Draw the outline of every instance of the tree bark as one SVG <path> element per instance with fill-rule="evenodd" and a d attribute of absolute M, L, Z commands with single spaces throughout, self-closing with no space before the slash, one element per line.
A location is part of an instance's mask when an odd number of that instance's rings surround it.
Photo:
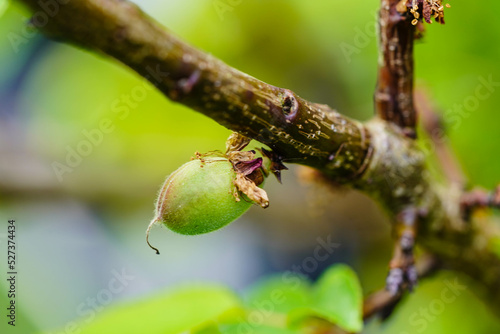
<path fill-rule="evenodd" d="M 413 101 L 413 50 L 415 31 L 415 25 L 412 24 L 412 19 L 407 16 L 408 12 L 401 13 L 398 9 L 399 0 L 382 0 L 381 5 L 379 22 L 380 38 L 380 48 L 378 78 L 377 88 L 375 94 L 375 106 L 376 112 L 382 119 L 390 121 L 405 129 L 408 135 L 415 136 L 416 116 Z"/>

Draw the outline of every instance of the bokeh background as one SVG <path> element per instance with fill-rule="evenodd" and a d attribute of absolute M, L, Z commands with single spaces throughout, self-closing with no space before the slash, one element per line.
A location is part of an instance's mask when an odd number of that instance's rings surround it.
<path fill-rule="evenodd" d="M 18 326 L 14 329 L 7 327 L 2 313 L 1 333 L 61 332 L 70 322 L 90 319 L 81 309 L 99 294 L 119 272 L 131 278 L 104 303 L 97 300 L 96 315 L 119 304 L 142 301 L 191 282 L 213 282 L 227 286 L 242 295 L 261 278 L 300 266 L 318 244 L 318 238 L 329 239 L 340 245 L 328 259 L 303 272 L 313 280 L 330 264 L 344 262 L 356 269 L 366 294 L 383 286 L 392 245 L 389 224 L 375 203 L 361 194 L 347 191 L 335 192 L 299 181 L 300 169 L 292 165 L 283 175 L 283 186 L 271 178 L 266 185 L 272 205 L 265 211 L 256 206 L 230 226 L 211 234 L 187 238 L 160 228 L 154 229 L 150 241 L 162 250 L 159 257 L 145 244 L 145 230 L 152 216 L 156 194 L 165 177 L 199 151 L 222 150 L 229 131 L 206 117 L 167 100 L 135 73 L 112 59 L 52 41 L 24 30 L 29 14 L 20 4 L 0 0 L 0 247 L 5 255 L 8 218 L 17 220 L 18 266 Z M 378 0 L 295 1 L 254 0 L 224 1 L 227 11 L 216 10 L 217 1 L 197 0 L 172 1 L 135 0 L 149 14 L 185 40 L 241 70 L 274 85 L 290 88 L 306 99 L 327 104 L 352 117 L 365 120 L 373 115 L 372 96 L 376 79 L 377 45 L 375 30 Z M 449 140 L 471 183 L 491 188 L 499 181 L 499 161 L 500 85 L 485 86 L 484 81 L 500 82 L 499 1 L 489 0 L 478 2 L 453 0 L 451 9 L 446 10 L 446 25 L 432 24 L 415 50 L 417 84 L 424 86 L 443 115 Z M 417 291 L 397 308 L 393 319 L 385 323 L 370 321 L 364 333 L 499 333 L 500 323 L 470 291 L 475 287 L 465 276 L 450 272 L 422 282 Z M 469 288 L 425 324 L 414 324 L 422 308 L 428 308 L 446 286 L 446 281 L 456 279 Z M 67 164 L 68 153 L 79 148 L 86 139 L 85 133 L 98 129 L 103 120 L 113 127 L 79 159 L 73 157 L 71 168 L 58 176 L 53 163 Z M 0 279 L 0 302 L 6 303 L 6 280 Z M 489 94 L 486 98 L 475 96 L 478 88 Z M 2 273 L 6 265 L 6 255 L 1 257 Z"/>

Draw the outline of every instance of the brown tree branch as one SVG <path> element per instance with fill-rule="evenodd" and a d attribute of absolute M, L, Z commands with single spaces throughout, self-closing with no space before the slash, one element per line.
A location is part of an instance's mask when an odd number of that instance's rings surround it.
<path fill-rule="evenodd" d="M 431 17 L 435 17 L 438 22 L 444 23 L 442 0 L 381 0 L 381 7 L 379 17 L 380 43 L 377 86 L 374 96 L 376 113 L 383 119 L 391 122 L 401 127 L 406 135 L 410 137 L 416 137 L 415 127 L 417 123 L 417 115 L 414 104 L 413 97 L 414 69 L 413 50 L 416 33 L 423 30 L 422 20 L 431 23 Z"/>
<path fill-rule="evenodd" d="M 396 294 L 392 293 L 386 289 L 381 290 L 373 293 L 365 298 L 363 308 L 363 319 L 367 320 L 376 315 L 381 314 L 383 318 L 389 317 L 397 303 L 403 298 L 404 291 L 400 291 Z M 417 271 L 419 279 L 422 279 L 431 275 L 439 268 L 439 263 L 436 258 L 430 255 L 425 255 L 418 259 Z"/>
<path fill-rule="evenodd" d="M 279 159 L 315 167 L 333 182 L 345 184 L 369 194 L 386 210 L 390 218 L 396 221 L 399 214 L 410 208 L 420 214 L 417 242 L 437 258 L 446 267 L 462 271 L 474 278 L 486 288 L 487 292 L 480 294 L 500 316 L 500 257 L 492 246 L 493 242 L 500 239 L 500 229 L 490 221 L 471 221 L 468 225 L 462 220 L 460 206 L 460 193 L 453 188 L 440 184 L 429 175 L 426 165 L 426 157 L 410 135 L 414 128 L 415 118 L 411 93 L 412 88 L 410 51 L 413 28 L 401 20 L 401 15 L 390 11 L 380 14 L 388 19 L 396 19 L 396 28 L 387 30 L 391 26 L 382 26 L 390 38 L 395 31 L 405 47 L 394 54 L 388 43 L 389 59 L 394 62 L 382 63 L 377 99 L 377 113 L 390 122 L 376 119 L 364 124 L 341 115 L 328 107 L 306 101 L 290 91 L 269 85 L 238 71 L 179 40 L 129 2 L 118 0 L 73 0 L 60 5 L 58 13 L 49 19 L 47 24 L 38 28 L 54 38 L 107 54 L 119 60 L 149 80 L 168 97 L 200 112 L 229 128 L 268 145 Z M 43 13 L 36 0 L 20 0 L 34 11 L 33 24 L 37 25 L 36 17 Z M 397 59 L 404 59 L 402 65 Z"/>
<path fill-rule="evenodd" d="M 462 213 L 464 220 L 469 221 L 474 211 L 478 209 L 491 208 L 495 208 L 500 209 L 500 184 L 493 191 L 489 192 L 481 188 L 476 188 L 470 191 L 463 194 L 460 199 L 460 205 Z"/>
<path fill-rule="evenodd" d="M 401 11 L 400 0 L 382 0 L 381 5 L 379 22 L 380 36 L 380 51 L 377 89 L 374 96 L 376 113 L 383 119 L 394 123 L 406 130 L 408 136 L 415 136 L 416 114 L 413 103 L 413 48 L 415 32 L 415 28 L 405 5 Z"/>

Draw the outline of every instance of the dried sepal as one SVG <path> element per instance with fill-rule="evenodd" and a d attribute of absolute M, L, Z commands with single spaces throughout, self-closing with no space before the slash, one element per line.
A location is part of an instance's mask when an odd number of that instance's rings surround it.
<path fill-rule="evenodd" d="M 260 186 L 264 181 L 268 174 L 266 173 L 264 168 L 263 167 L 256 169 L 251 173 L 245 176 L 252 181 L 258 186 Z"/>
<path fill-rule="evenodd" d="M 267 208 L 269 205 L 269 200 L 267 194 L 263 189 L 258 187 L 254 182 L 247 177 L 240 173 L 237 173 L 236 178 L 234 181 L 235 186 L 244 194 L 251 200 L 257 203 L 263 208 Z"/>
<path fill-rule="evenodd" d="M 262 158 L 259 158 L 248 161 L 243 161 L 237 162 L 234 166 L 237 173 L 242 174 L 245 176 L 248 176 L 252 174 L 257 170 L 262 167 Z M 263 182 L 258 183 L 256 182 L 257 186 L 258 185 Z"/>
<path fill-rule="evenodd" d="M 235 132 L 233 132 L 228 138 L 226 141 L 226 154 L 237 151 L 241 151 L 243 149 L 250 143 L 251 139 L 239 133 Z"/>
<path fill-rule="evenodd" d="M 237 189 L 251 200 L 255 202 L 264 208 L 269 207 L 269 200 L 267 194 L 264 189 L 257 187 L 263 183 L 264 179 L 263 158 L 255 158 L 255 151 L 241 151 L 241 148 L 245 147 L 248 143 L 247 138 L 236 133 L 233 133 L 226 142 L 227 151 L 226 156 L 230 162 L 231 162 L 236 173 L 236 177 L 233 182 Z M 234 196 L 237 201 L 239 201 L 239 197 L 237 193 Z M 236 151 L 232 149 L 237 148 Z"/>
<path fill-rule="evenodd" d="M 281 156 L 280 156 L 273 151 L 269 151 L 263 148 L 259 149 L 260 153 L 265 156 L 269 159 L 271 163 L 269 168 L 272 173 L 274 174 L 278 181 L 279 182 L 281 183 L 281 170 L 288 170 L 288 168 L 283 164 Z"/>
<path fill-rule="evenodd" d="M 400 13 L 402 14 L 406 12 L 407 10 L 407 4 L 408 0 L 401 0 L 396 6 L 396 10 Z"/>
<path fill-rule="evenodd" d="M 233 163 L 233 165 L 237 164 L 239 162 L 245 162 L 253 160 L 255 157 L 255 151 L 251 150 L 252 151 L 233 151 L 226 153 L 226 157 Z"/>
<path fill-rule="evenodd" d="M 255 151 L 238 151 L 234 152 L 230 152 L 228 155 L 229 162 L 231 162 L 236 173 L 236 177 L 234 183 L 238 190 L 245 195 L 251 200 L 255 202 L 264 208 L 269 207 L 269 200 L 267 194 L 264 189 L 257 187 L 264 182 L 264 174 L 262 170 L 262 166 L 263 162 L 262 158 L 255 158 Z"/>

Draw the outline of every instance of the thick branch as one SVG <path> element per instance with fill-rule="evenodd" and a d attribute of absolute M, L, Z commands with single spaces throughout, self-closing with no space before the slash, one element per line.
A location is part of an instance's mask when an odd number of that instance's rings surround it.
<path fill-rule="evenodd" d="M 54 16 L 42 30 L 54 38 L 103 52 L 121 61 L 149 80 L 161 91 L 171 99 L 199 111 L 230 129 L 266 144 L 285 160 L 294 161 L 317 168 L 341 181 L 346 182 L 361 173 L 370 144 L 363 126 L 359 122 L 348 119 L 326 106 L 306 101 L 290 91 L 267 84 L 237 70 L 179 40 L 129 2 L 117 0 L 73 0 L 62 6 L 59 14 Z M 38 0 L 25 0 L 34 10 L 38 10 Z"/>

